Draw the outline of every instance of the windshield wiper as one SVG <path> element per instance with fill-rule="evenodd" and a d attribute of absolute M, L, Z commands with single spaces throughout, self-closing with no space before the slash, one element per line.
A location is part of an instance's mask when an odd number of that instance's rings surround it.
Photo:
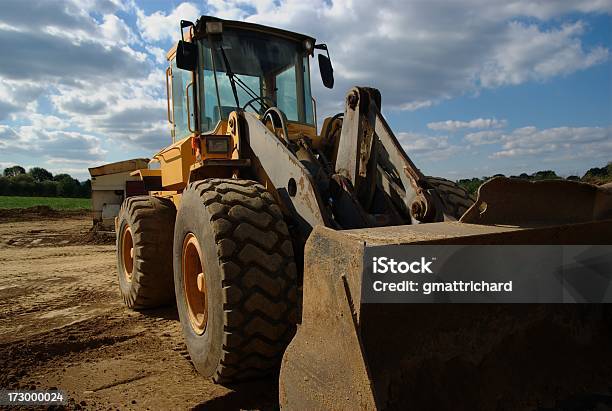
<path fill-rule="evenodd" d="M 230 82 L 233 94 L 235 99 L 236 105 L 238 107 L 240 107 L 240 105 L 236 87 L 236 83 L 234 79 L 234 74 L 231 69 L 228 59 L 224 50 L 222 46 L 220 46 L 220 50 L 223 58 L 226 71 L 226 74 Z"/>
<path fill-rule="evenodd" d="M 263 109 L 264 104 L 265 106 L 270 107 L 264 100 L 235 74 L 232 72 L 229 61 L 225 52 L 222 46 L 220 46 L 220 50 L 223 58 L 226 71 L 226 75 L 227 75 L 231 85 L 233 94 L 236 102 L 236 107 L 241 108 L 237 92 L 236 83 L 253 99 L 258 99 Z"/>

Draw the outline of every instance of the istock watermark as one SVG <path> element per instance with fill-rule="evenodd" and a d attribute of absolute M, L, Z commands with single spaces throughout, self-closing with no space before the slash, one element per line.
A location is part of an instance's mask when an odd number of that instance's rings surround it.
<path fill-rule="evenodd" d="M 410 262 L 404 261 L 399 261 L 399 262 L 392 258 L 382 257 L 373 257 L 372 261 L 373 263 L 373 272 L 382 274 L 390 272 L 391 273 L 399 273 L 403 274 L 408 273 L 433 273 L 430 267 L 435 259 L 435 257 L 428 261 L 425 257 L 421 257 L 420 261 L 414 261 Z"/>
<path fill-rule="evenodd" d="M 367 303 L 486 303 L 493 302 L 516 303 L 612 303 L 612 247 L 601 245 L 471 245 L 466 246 L 450 245 L 418 245 L 367 247 L 364 254 L 364 280 L 362 284 L 362 302 Z"/>

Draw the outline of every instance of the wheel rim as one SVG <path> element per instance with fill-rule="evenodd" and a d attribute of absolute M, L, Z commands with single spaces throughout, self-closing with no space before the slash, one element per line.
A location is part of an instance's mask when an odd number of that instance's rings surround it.
<path fill-rule="evenodd" d="M 123 230 L 121 248 L 122 252 L 123 272 L 125 277 L 128 282 L 131 282 L 133 269 L 134 255 L 133 240 L 132 233 L 130 227 L 126 225 Z"/>
<path fill-rule="evenodd" d="M 194 234 L 190 233 L 184 239 L 182 253 L 182 270 L 185 296 L 190 325 L 196 334 L 201 334 L 205 331 L 207 324 L 207 306 L 206 285 L 204 271 L 201 258 L 201 253 L 200 246 Z"/>

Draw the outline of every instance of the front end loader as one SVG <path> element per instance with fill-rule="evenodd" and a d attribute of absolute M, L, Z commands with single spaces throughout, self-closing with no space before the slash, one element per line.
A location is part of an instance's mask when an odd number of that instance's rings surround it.
<path fill-rule="evenodd" d="M 610 243 L 610 191 L 578 183 L 556 182 L 551 186 L 497 179 L 483 185 L 477 202 L 463 189 L 450 181 L 424 175 L 406 154 L 381 113 L 382 97 L 375 88 L 355 87 L 347 92 L 343 112 L 325 119 L 317 133 L 316 103 L 311 95 L 309 59 L 317 53 L 322 80 L 327 87 L 333 86 L 333 72 L 326 45 L 308 36 L 264 26 L 203 16 L 195 23 L 181 21 L 181 40 L 169 53 L 166 74 L 167 110 L 173 143 L 155 154 L 147 166 L 131 173 L 142 181 L 148 195 L 126 197 L 116 220 L 118 273 L 121 293 L 128 308 L 143 309 L 176 301 L 187 348 L 196 370 L 217 382 L 226 384 L 277 374 L 281 365 L 280 384 L 281 406 L 289 408 L 383 408 L 406 403 L 401 383 L 414 380 L 414 375 L 401 373 L 411 365 L 411 358 L 426 358 L 418 338 L 435 348 L 436 323 L 444 309 L 419 310 L 406 306 L 361 304 L 360 292 L 364 250 L 373 244 L 512 243 Z M 580 193 L 581 213 L 557 203 L 549 214 L 548 192 L 564 199 L 569 193 Z M 432 326 L 413 334 L 407 323 L 427 324 L 430 317 Z M 461 356 L 464 349 L 439 345 L 441 349 Z M 464 317 L 453 310 L 459 322 L 478 312 L 468 309 Z M 496 204 L 495 191 L 507 200 Z M 475 334 L 467 330 L 467 342 Z M 521 192 L 531 193 L 527 201 Z"/>

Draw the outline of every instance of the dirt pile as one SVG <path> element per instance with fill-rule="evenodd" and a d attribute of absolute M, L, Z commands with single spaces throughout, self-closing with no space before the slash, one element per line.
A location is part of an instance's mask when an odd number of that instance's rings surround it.
<path fill-rule="evenodd" d="M 107 245 L 115 243 L 115 236 L 113 232 L 103 231 L 98 227 L 92 226 L 90 213 L 84 210 L 58 211 L 45 206 L 39 206 L 25 209 L 0 209 L 0 223 L 3 227 L 2 234 L 0 238 L 0 246 L 25 248 L 57 246 L 62 247 L 72 245 Z"/>
<path fill-rule="evenodd" d="M 74 210 L 56 210 L 46 206 L 33 206 L 35 207 L 24 208 L 0 209 L 0 222 L 13 221 L 19 221 L 30 220 L 38 218 L 52 219 L 65 218 L 72 218 L 90 214 L 89 210 L 82 209 Z"/>
<path fill-rule="evenodd" d="M 111 244 L 115 244 L 116 236 L 114 232 L 102 230 L 97 226 L 93 226 L 85 233 L 79 236 L 72 237 L 72 243 L 77 244 L 95 244 L 100 245 Z"/>

